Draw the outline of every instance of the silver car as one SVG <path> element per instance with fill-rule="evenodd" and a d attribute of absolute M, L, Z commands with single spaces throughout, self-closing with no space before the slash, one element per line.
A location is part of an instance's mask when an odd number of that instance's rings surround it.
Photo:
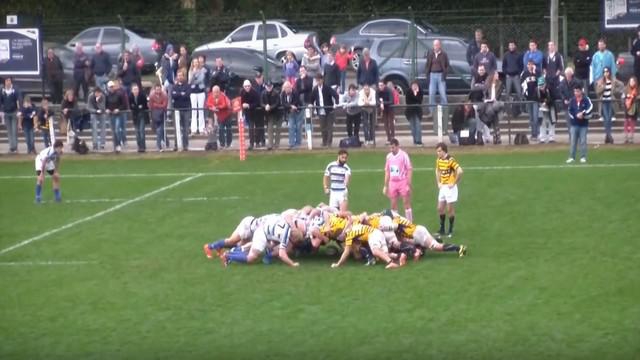
<path fill-rule="evenodd" d="M 292 51 L 295 55 L 299 62 L 305 52 L 305 45 L 317 47 L 317 35 L 313 32 L 299 32 L 283 20 L 270 20 L 266 21 L 267 52 L 269 56 L 284 62 L 287 51 Z M 220 41 L 210 43 L 197 47 L 194 52 L 212 49 L 229 47 L 238 48 L 247 48 L 259 51 L 263 50 L 264 29 L 262 21 L 258 21 L 244 24 L 233 31 L 226 37 Z"/>

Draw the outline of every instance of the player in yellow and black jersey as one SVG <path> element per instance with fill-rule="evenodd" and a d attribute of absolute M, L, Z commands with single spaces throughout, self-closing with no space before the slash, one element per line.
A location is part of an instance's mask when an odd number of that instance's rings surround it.
<path fill-rule="evenodd" d="M 436 182 L 439 188 L 438 201 L 438 209 L 440 220 L 439 234 L 444 236 L 445 230 L 445 208 L 447 208 L 449 217 L 449 228 L 448 237 L 452 237 L 455 218 L 455 208 L 454 206 L 458 199 L 458 189 L 457 184 L 460 182 L 463 172 L 462 168 L 458 163 L 448 152 L 447 144 L 441 143 L 437 143 L 436 148 L 437 157 L 435 174 L 436 176 Z"/>

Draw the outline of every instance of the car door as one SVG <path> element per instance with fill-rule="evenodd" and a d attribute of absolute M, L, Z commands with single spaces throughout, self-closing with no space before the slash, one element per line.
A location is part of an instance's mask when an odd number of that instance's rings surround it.
<path fill-rule="evenodd" d="M 85 48 L 93 48 L 98 41 L 101 33 L 101 28 L 92 28 L 94 29 L 89 29 L 82 32 L 72 39 L 67 45 L 68 48 L 72 50 L 75 48 L 75 44 L 79 42 Z"/>
<path fill-rule="evenodd" d="M 450 70 L 447 77 L 447 88 L 455 92 L 465 92 L 470 88 L 471 78 L 471 72 L 467 62 L 466 64 L 466 55 L 467 47 L 465 43 L 458 39 L 445 39 L 447 38 L 441 40 L 442 48 L 447 54 L 451 63 Z"/>
<path fill-rule="evenodd" d="M 274 57 L 275 57 L 275 53 L 281 45 L 279 30 L 275 24 L 268 23 L 266 24 L 267 46 L 267 53 Z M 256 39 L 256 50 L 261 51 L 263 50 L 264 28 L 262 24 L 257 26 Z"/>
<path fill-rule="evenodd" d="M 255 48 L 254 40 L 255 38 L 254 34 L 255 30 L 255 25 L 249 24 L 250 25 L 245 25 L 239 28 L 227 37 L 226 42 L 234 46 L 248 48 Z"/>
<path fill-rule="evenodd" d="M 417 65 L 416 66 L 416 77 L 418 80 L 425 81 L 426 77 L 425 69 L 426 65 L 426 55 L 431 46 L 428 40 L 424 39 L 417 39 L 416 49 L 415 52 Z M 407 76 L 410 76 L 411 72 L 412 59 L 413 55 L 413 49 L 408 40 L 407 42 L 407 46 L 404 52 L 402 62 L 406 69 Z"/>
<path fill-rule="evenodd" d="M 122 32 L 120 28 L 112 27 L 108 27 L 103 30 L 101 41 L 103 49 L 109 55 L 111 59 L 113 64 L 116 64 L 119 56 L 121 52 Z M 126 44 L 129 40 L 125 33 L 125 48 Z"/>

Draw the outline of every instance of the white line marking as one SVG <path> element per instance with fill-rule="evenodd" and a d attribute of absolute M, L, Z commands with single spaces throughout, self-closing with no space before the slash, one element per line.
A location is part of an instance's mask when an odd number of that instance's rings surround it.
<path fill-rule="evenodd" d="M 190 173 L 154 173 L 144 174 L 140 173 L 126 174 L 62 174 L 61 178 L 118 178 L 141 177 L 169 177 L 192 176 L 198 175 L 203 176 L 243 176 L 266 175 L 284 175 L 307 174 L 322 174 L 324 170 L 299 169 L 301 170 L 259 171 L 241 171 Z M 463 166 L 465 171 L 488 171 L 521 170 L 556 169 L 580 169 L 603 168 L 631 168 L 640 167 L 640 163 L 613 163 L 611 164 L 582 164 L 560 165 L 526 165 L 504 166 Z M 36 175 L 7 175 L 0 176 L 0 180 L 25 179 L 34 179 Z M 362 169 L 351 169 L 355 173 L 380 173 L 385 170 L 382 168 L 366 168 Z M 434 171 L 434 167 L 414 167 L 413 172 Z"/>
<path fill-rule="evenodd" d="M 22 262 L 0 262 L 0 266 L 5 266 L 9 267 L 18 266 L 62 266 L 66 265 L 69 266 L 84 265 L 97 264 L 97 261 L 26 261 Z"/>
<path fill-rule="evenodd" d="M 223 197 L 199 197 L 177 198 L 162 198 L 154 199 L 151 201 L 166 202 L 182 202 L 215 201 L 238 200 L 242 199 L 246 199 L 246 197 L 234 196 L 227 196 Z M 65 203 L 106 203 L 121 202 L 130 200 L 125 198 L 99 198 L 95 199 L 69 199 L 62 201 Z M 53 201 L 44 201 L 41 203 L 53 203 Z"/>
<path fill-rule="evenodd" d="M 202 176 L 202 174 L 197 174 L 168 185 L 142 195 L 119 204 L 90 216 L 83 218 L 46 232 L 23 241 L 4 249 L 0 250 L 0 255 L 4 254 L 36 241 L 43 239 L 49 236 L 78 225 L 103 216 L 132 204 L 143 200 L 159 193 L 166 191 Z"/>

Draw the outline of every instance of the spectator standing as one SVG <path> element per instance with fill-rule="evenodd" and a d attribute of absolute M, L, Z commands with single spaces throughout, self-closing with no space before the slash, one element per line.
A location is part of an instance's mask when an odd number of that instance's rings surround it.
<path fill-rule="evenodd" d="M 47 56 L 45 59 L 45 64 L 44 68 L 46 76 L 45 76 L 51 95 L 51 101 L 55 104 L 60 104 L 62 100 L 64 73 L 64 71 L 62 63 L 58 56 L 55 54 L 53 49 L 49 48 L 47 51 Z"/>
<path fill-rule="evenodd" d="M 17 116 L 20 106 L 21 95 L 18 89 L 13 86 L 12 78 L 7 76 L 4 80 L 4 86 L 0 94 L 0 113 L 4 113 L 4 120 L 7 128 L 7 132 L 9 143 L 9 153 L 17 153 L 18 149 L 18 129 L 19 125 Z"/>
<path fill-rule="evenodd" d="M 633 144 L 634 140 L 634 135 L 638 114 L 638 103 L 640 100 L 640 95 L 638 89 L 638 79 L 633 75 L 629 80 L 625 90 L 624 98 L 625 120 L 624 126 L 625 140 L 625 144 Z"/>
<path fill-rule="evenodd" d="M 357 139 L 358 143 L 360 142 L 359 137 L 359 132 L 361 120 L 361 109 L 358 105 L 358 96 L 357 87 L 353 84 L 351 84 L 346 92 L 345 91 L 340 100 L 340 105 L 344 108 L 346 115 L 346 123 L 347 135 L 349 138 L 354 137 Z"/>
<path fill-rule="evenodd" d="M 480 47 L 480 51 L 475 57 L 473 63 L 473 71 L 477 72 L 479 65 L 484 65 L 486 72 L 491 74 L 497 70 L 497 61 L 495 55 L 489 50 L 489 46 L 487 41 L 483 41 Z"/>
<path fill-rule="evenodd" d="M 138 46 L 139 45 L 134 44 L 131 49 L 131 58 L 139 74 L 140 73 L 141 74 L 144 67 L 145 61 L 144 57 L 141 52 Z"/>
<path fill-rule="evenodd" d="M 542 53 L 538 48 L 538 44 L 537 44 L 536 40 L 532 39 L 529 42 L 529 49 L 523 56 L 523 66 L 526 70 L 529 61 L 533 61 L 537 71 L 541 71 L 542 67 L 543 57 L 544 57 Z"/>
<path fill-rule="evenodd" d="M 397 211 L 398 207 L 398 197 L 402 198 L 405 211 L 405 217 L 412 222 L 411 194 L 412 188 L 412 165 L 408 154 L 400 148 L 398 140 L 394 138 L 389 141 L 390 151 L 386 156 L 384 184 L 382 191 L 390 200 L 390 206 L 392 211 Z"/>
<path fill-rule="evenodd" d="M 222 57 L 217 57 L 215 60 L 215 66 L 212 70 L 211 77 L 211 82 L 213 86 L 218 86 L 219 90 L 226 94 L 230 79 L 230 73 L 228 69 L 225 65 Z"/>
<path fill-rule="evenodd" d="M 542 122 L 541 122 L 539 138 L 540 143 L 544 143 L 548 142 L 551 143 L 555 142 L 555 125 L 557 121 L 557 112 L 556 97 L 557 91 L 554 91 L 551 84 L 545 80 L 539 89 L 540 93 L 540 111 L 542 114 Z"/>
<path fill-rule="evenodd" d="M 406 106 L 405 115 L 410 125 L 414 145 L 423 146 L 421 128 L 421 122 L 423 111 L 422 112 L 423 94 L 418 83 L 415 79 L 411 84 L 410 89 L 406 96 Z"/>
<path fill-rule="evenodd" d="M 332 147 L 333 131 L 333 127 L 335 118 L 335 114 L 333 113 L 334 107 L 339 101 L 337 93 L 324 83 L 323 75 L 319 74 L 316 77 L 316 85 L 312 92 L 313 105 L 315 106 L 317 114 L 320 120 L 320 124 L 322 136 L 322 147 Z"/>
<path fill-rule="evenodd" d="M 316 48 L 310 46 L 307 50 L 307 52 L 303 55 L 302 64 L 306 69 L 309 76 L 313 79 L 315 79 L 316 74 L 321 73 L 320 55 L 317 54 Z"/>
<path fill-rule="evenodd" d="M 607 68 L 610 70 L 612 78 L 616 76 L 616 70 L 617 70 L 613 53 L 607 49 L 606 39 L 602 38 L 598 40 L 598 50 L 593 54 L 591 63 L 590 72 L 590 81 L 593 85 L 604 76 L 604 69 Z"/>
<path fill-rule="evenodd" d="M 590 70 L 592 59 L 592 55 L 589 49 L 588 43 L 585 38 L 581 38 L 578 42 L 578 50 L 575 52 L 573 61 L 575 68 L 575 76 L 576 80 L 580 82 L 583 88 L 583 92 L 586 94 L 588 93 L 590 81 L 589 82 L 590 74 Z M 573 95 L 573 88 L 569 88 L 571 94 L 570 97 L 574 96 Z"/>
<path fill-rule="evenodd" d="M 95 53 L 92 58 L 90 64 L 91 71 L 95 78 L 95 85 L 101 89 L 104 94 L 107 90 L 107 84 L 109 80 L 109 75 L 112 69 L 112 65 L 110 57 L 106 52 L 104 52 L 101 44 L 97 43 L 95 46 Z"/>
<path fill-rule="evenodd" d="M 268 150 L 279 149 L 282 118 L 280 108 L 280 95 L 278 91 L 274 89 L 274 87 L 270 80 L 265 83 L 265 89 L 261 95 L 261 105 L 264 110 L 265 118 L 267 124 Z"/>
<path fill-rule="evenodd" d="M 320 62 L 322 74 L 325 75 L 323 71 L 324 67 L 324 65 L 328 63 L 329 61 L 329 56 L 327 55 L 333 55 L 330 48 L 328 43 L 323 43 L 321 46 L 321 57 Z M 325 86 L 326 84 L 326 75 L 325 77 Z"/>
<path fill-rule="evenodd" d="M 593 106 L 589 98 L 583 92 L 581 87 L 577 87 L 573 89 L 574 95 L 569 104 L 568 109 L 571 121 L 570 134 L 570 155 L 566 162 L 567 163 L 573 163 L 575 160 L 577 146 L 579 143 L 581 156 L 580 163 L 587 163 L 587 136 L 589 121 Z"/>
<path fill-rule="evenodd" d="M 209 119 L 209 128 L 212 132 L 215 129 L 213 121 L 217 121 L 218 125 L 219 141 L 221 148 L 230 148 L 232 141 L 232 127 L 233 121 L 231 117 L 231 105 L 230 101 L 218 85 L 214 85 L 207 99 L 207 108 L 214 114 L 213 119 Z"/>
<path fill-rule="evenodd" d="M 376 114 L 376 103 L 377 103 L 375 90 L 368 85 L 370 84 L 364 84 L 362 89 L 360 90 L 358 98 L 358 106 L 360 106 L 362 110 L 362 116 L 364 136 L 366 145 L 373 145 L 375 142 Z"/>
<path fill-rule="evenodd" d="M 476 29 L 474 35 L 474 41 L 470 42 L 469 47 L 468 45 L 466 56 L 468 64 L 471 66 L 473 65 L 475 57 L 480 51 L 481 43 L 484 39 L 484 35 L 482 29 Z"/>
<path fill-rule="evenodd" d="M 257 111 L 260 105 L 260 95 L 254 88 L 249 80 L 245 80 L 243 84 L 243 88 L 240 93 L 243 112 L 246 121 L 249 125 L 249 136 L 250 144 L 248 149 L 252 151 L 257 142 L 257 136 L 256 123 L 263 120 L 258 120 L 259 114 Z"/>
<path fill-rule="evenodd" d="M 323 66 L 324 81 L 324 85 L 328 86 L 335 90 L 339 92 L 343 92 L 343 89 L 337 90 L 340 82 L 340 78 L 339 69 L 334 59 L 334 56 L 330 52 L 325 55 L 326 61 Z"/>
<path fill-rule="evenodd" d="M 281 103 L 285 114 L 285 118 L 288 122 L 288 129 L 289 149 L 297 148 L 301 145 L 302 135 L 302 130 L 304 119 L 304 114 L 303 109 L 304 105 L 302 97 L 294 90 L 290 82 L 285 82 L 283 85 L 283 90 L 281 94 Z"/>
<path fill-rule="evenodd" d="M 132 118 L 136 131 L 136 140 L 139 154 L 146 152 L 146 144 L 145 127 L 148 122 L 148 102 L 147 97 L 138 85 L 134 84 L 131 89 L 131 93 L 129 95 L 129 107 L 131 110 Z"/>
<path fill-rule="evenodd" d="M 597 80 L 595 84 L 596 95 L 600 101 L 601 113 L 604 122 L 605 134 L 605 144 L 613 144 L 612 129 L 612 118 L 614 114 L 613 101 L 616 99 L 620 98 L 624 90 L 624 84 L 612 75 L 612 70 L 607 67 L 603 68 L 603 77 Z"/>
<path fill-rule="evenodd" d="M 106 100 L 105 94 L 100 87 L 96 86 L 93 93 L 90 97 L 87 106 L 90 114 L 92 129 L 92 143 L 93 151 L 96 151 L 104 149 L 106 141 L 106 124 L 105 120 Z M 98 139 L 98 129 L 100 129 L 100 136 Z"/>
<path fill-rule="evenodd" d="M 517 101 L 522 101 L 522 88 L 520 85 L 520 76 L 524 68 L 522 60 L 522 55 L 518 50 L 515 40 L 510 40 L 508 44 L 508 51 L 504 54 L 502 62 L 502 70 L 506 78 L 506 84 L 505 93 L 508 100 L 511 99 L 513 89 L 513 99 Z"/>
<path fill-rule="evenodd" d="M 127 97 L 117 80 L 115 81 L 109 81 L 107 85 L 108 89 L 108 93 L 106 97 L 106 113 L 109 117 L 112 131 L 114 153 L 120 153 L 126 141 L 125 124 L 126 115 L 122 113 L 128 109 L 128 104 Z"/>
<path fill-rule="evenodd" d="M 190 117 L 191 113 L 190 108 L 190 85 L 187 83 L 186 74 L 182 71 L 177 74 L 176 82 L 173 87 L 171 95 L 175 111 L 174 113 L 176 117 L 176 126 L 180 126 L 182 145 L 182 151 L 188 151 L 189 143 L 189 134 L 188 134 L 190 122 Z M 177 140 L 176 142 L 176 148 L 177 146 Z"/>
<path fill-rule="evenodd" d="M 260 99 L 261 95 L 265 89 L 265 85 L 262 67 L 256 67 L 256 74 L 253 81 L 252 86 L 255 90 L 258 96 L 258 106 L 254 112 L 254 117 L 256 146 L 260 148 L 265 147 L 266 140 L 265 135 L 265 114 L 264 110 L 260 105 Z"/>
<path fill-rule="evenodd" d="M 169 44 L 165 48 L 165 53 L 162 57 L 160 62 L 161 66 L 158 72 L 160 80 L 165 92 L 170 95 L 172 94 L 172 88 L 175 81 L 176 76 L 178 67 L 178 55 L 174 52 L 173 45 Z M 172 98 L 168 100 L 172 102 Z"/>
<path fill-rule="evenodd" d="M 199 61 L 200 60 L 194 58 L 188 75 L 188 79 L 190 91 L 190 103 L 191 111 L 190 132 L 192 135 L 196 134 L 204 134 L 204 130 L 206 125 L 205 122 L 204 108 L 206 97 L 205 91 L 206 87 L 206 75 L 207 71 Z"/>
<path fill-rule="evenodd" d="M 529 115 L 529 120 L 531 131 L 531 141 L 538 141 L 539 129 L 538 117 L 540 96 L 539 97 L 538 79 L 541 75 L 536 66 L 535 61 L 532 59 L 527 62 L 527 69 L 522 73 L 521 78 L 524 99 L 528 101 L 527 108 Z"/>
<path fill-rule="evenodd" d="M 335 58 L 336 65 L 338 66 L 339 76 L 339 82 L 340 88 L 343 93 L 346 92 L 346 73 L 349 62 L 351 60 L 352 56 L 351 52 L 347 50 L 346 44 L 341 44 L 339 49 L 336 53 Z"/>
<path fill-rule="evenodd" d="M 574 71 L 570 66 L 565 69 L 565 77 L 561 80 L 559 88 L 561 97 L 563 102 L 565 113 L 567 126 L 570 130 L 570 119 L 569 115 L 568 108 L 569 103 L 573 96 L 573 90 L 576 86 L 580 86 L 584 88 L 584 83 L 580 80 L 577 79 L 574 75 Z"/>
<path fill-rule="evenodd" d="M 41 107 L 38 113 L 38 119 L 37 130 L 42 133 L 42 137 L 45 148 L 51 146 L 50 124 L 53 124 L 53 112 L 49 106 L 49 101 L 46 97 L 41 100 Z"/>
<path fill-rule="evenodd" d="M 359 86 L 369 85 L 370 87 L 374 87 L 378 84 L 379 74 L 378 66 L 376 61 L 370 57 L 370 51 L 368 48 L 364 48 L 362 52 L 362 58 L 357 69 L 356 76 L 357 81 Z"/>
<path fill-rule="evenodd" d="M 378 103 L 387 138 L 386 146 L 390 144 L 391 139 L 395 138 L 395 129 L 393 107 L 392 109 L 393 101 L 393 97 L 392 90 L 382 81 L 378 81 Z"/>
<path fill-rule="evenodd" d="M 120 80 L 122 90 L 127 97 L 131 90 L 132 85 L 136 84 L 141 88 L 141 76 L 139 71 L 136 67 L 134 62 L 131 56 L 131 52 L 127 50 L 125 52 L 121 62 L 119 63 L 118 70 L 118 77 Z"/>
<path fill-rule="evenodd" d="M 300 67 L 297 61 L 293 52 L 291 51 L 287 51 L 286 56 L 286 60 L 283 66 L 283 73 L 285 80 L 293 86 L 295 86 L 296 79 L 298 75 L 299 69 Z"/>
<path fill-rule="evenodd" d="M 188 72 L 191 63 L 191 59 L 188 52 L 186 45 L 182 44 L 179 48 L 179 52 L 177 60 L 177 70 L 179 71 L 183 71 Z"/>
<path fill-rule="evenodd" d="M 27 154 L 36 154 L 35 145 L 35 137 L 34 130 L 36 125 L 37 119 L 37 114 L 35 106 L 33 105 L 29 96 L 24 96 L 23 103 L 19 113 L 19 128 L 23 131 L 25 138 L 25 142 L 27 146 Z"/>
<path fill-rule="evenodd" d="M 429 50 L 427 53 L 427 59 L 425 71 L 426 72 L 427 82 L 429 85 L 429 100 L 430 110 L 433 115 L 435 112 L 435 101 L 436 89 L 440 97 L 441 104 L 446 108 L 448 103 L 447 96 L 446 79 L 450 64 L 448 56 L 446 52 L 442 50 L 440 40 L 437 39 L 433 41 L 433 50 Z M 420 104 L 422 104 L 422 94 L 420 91 Z M 414 134 L 414 144 L 416 144 L 416 137 Z M 412 134 L 414 129 L 412 126 Z M 422 115 L 420 112 L 420 118 Z M 419 122 L 417 124 L 419 127 Z"/>
<path fill-rule="evenodd" d="M 550 41 L 548 44 L 548 51 L 546 55 L 543 60 L 543 66 L 542 68 L 545 76 L 545 80 L 547 85 L 547 90 L 553 92 L 554 97 L 558 98 L 557 93 L 559 86 L 560 78 L 564 71 L 564 59 L 562 55 L 557 52 L 556 45 L 554 42 Z"/>
<path fill-rule="evenodd" d="M 149 96 L 148 106 L 149 106 L 151 117 L 156 133 L 156 142 L 158 151 L 163 152 L 169 145 L 169 140 L 165 130 L 166 111 L 168 106 L 168 96 L 164 91 L 160 83 L 156 83 L 152 91 Z"/>
<path fill-rule="evenodd" d="M 213 71 L 211 67 L 210 66 L 206 64 L 206 56 L 202 54 L 198 56 L 198 63 L 200 68 L 204 69 L 205 79 L 205 90 L 204 88 L 205 93 L 209 91 L 212 86 L 211 82 L 212 80 L 211 79 Z M 203 104 L 204 106 L 204 102 L 203 100 Z"/>
<path fill-rule="evenodd" d="M 82 44 L 78 42 L 75 46 L 73 73 L 74 85 L 74 94 L 79 98 L 79 92 L 82 87 L 82 89 L 85 102 L 87 101 L 88 95 L 88 82 L 91 76 L 91 71 L 89 67 L 90 63 L 88 56 L 84 53 Z"/>

